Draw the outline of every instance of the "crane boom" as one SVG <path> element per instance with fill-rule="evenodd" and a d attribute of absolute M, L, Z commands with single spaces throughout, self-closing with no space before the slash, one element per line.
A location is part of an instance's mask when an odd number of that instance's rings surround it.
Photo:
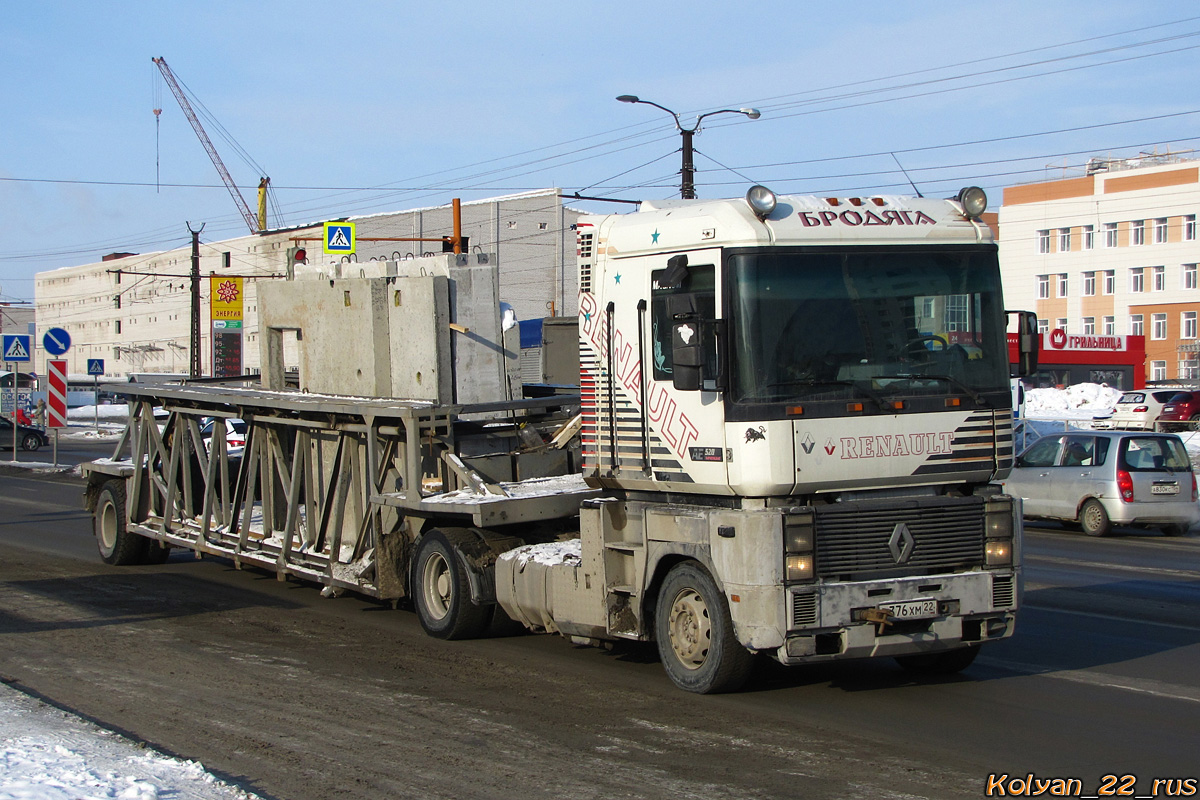
<path fill-rule="evenodd" d="M 263 226 L 251 211 L 238 189 L 179 84 L 164 58 L 155 57 L 151 59 L 159 69 L 201 142 L 234 200 L 251 233 L 258 233 Z"/>

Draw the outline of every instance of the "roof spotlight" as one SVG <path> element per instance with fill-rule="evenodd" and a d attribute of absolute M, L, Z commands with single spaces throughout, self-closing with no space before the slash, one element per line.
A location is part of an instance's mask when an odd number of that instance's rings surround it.
<path fill-rule="evenodd" d="M 987 207 L 987 199 L 985 191 L 979 187 L 972 186 L 963 188 L 958 194 L 956 199 L 962 205 L 965 215 L 972 219 L 978 219 L 985 211 Z"/>
<path fill-rule="evenodd" d="M 776 208 L 777 200 L 776 195 L 769 189 L 760 185 L 750 187 L 746 195 L 746 201 L 759 220 L 765 220 Z"/>

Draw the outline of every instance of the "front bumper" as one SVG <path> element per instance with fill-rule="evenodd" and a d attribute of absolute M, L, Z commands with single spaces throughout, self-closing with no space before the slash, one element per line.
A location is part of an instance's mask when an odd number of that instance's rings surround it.
<path fill-rule="evenodd" d="M 775 655 L 782 664 L 790 665 L 837 659 L 903 655 L 936 652 L 1012 636 L 1018 602 L 1019 570 L 996 570 L 850 583 L 833 583 L 788 588 L 789 632 Z M 895 620 L 883 625 L 864 619 L 864 611 L 880 608 L 880 604 L 931 598 L 938 601 L 938 615 L 929 619 Z"/>

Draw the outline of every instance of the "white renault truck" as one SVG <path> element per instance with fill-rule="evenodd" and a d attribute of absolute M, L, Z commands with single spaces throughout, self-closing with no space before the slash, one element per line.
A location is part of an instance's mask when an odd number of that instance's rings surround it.
<path fill-rule="evenodd" d="M 361 296 L 384 333 L 371 362 L 392 376 L 383 388 L 324 392 L 317 386 L 286 387 L 271 332 L 302 324 L 279 317 L 263 320 L 263 387 L 186 385 L 131 388 L 131 423 L 114 456 L 85 467 L 101 556 L 112 564 L 155 561 L 177 546 L 321 583 L 331 595 L 347 589 L 386 599 L 409 598 L 427 632 L 447 639 L 481 636 L 504 617 L 584 643 L 655 641 L 670 680 L 689 692 L 731 691 L 743 685 L 759 652 L 788 665 L 867 657 L 893 657 L 908 669 L 949 673 L 968 666 L 982 645 L 1012 635 L 1020 591 L 1020 507 L 997 486 L 1013 462 L 1010 369 L 996 245 L 981 217 L 987 200 L 977 188 L 949 200 L 885 196 L 834 198 L 780 196 L 756 186 L 742 199 L 645 202 L 636 214 L 584 217 L 578 225 L 580 394 L 525 397 L 512 390 L 512 354 L 499 330 L 464 325 L 462 316 L 495 264 L 480 256 L 451 256 L 429 268 L 411 261 L 379 265 L 350 279 L 331 266 L 294 292 L 311 326 L 323 292 L 330 316 L 353 314 Z M 498 397 L 482 397 L 464 388 L 467 331 L 500 359 Z M 421 334 L 404 313 L 421 313 L 433 352 L 417 373 L 394 333 Z M 1035 319 L 1019 311 L 1022 371 L 1036 363 Z M 225 419 L 247 422 L 245 450 L 233 453 L 224 446 Z M 266 287 L 259 304 L 268 316 L 283 305 L 288 289 Z M 172 412 L 164 429 L 153 422 L 156 406 Z M 199 433 L 206 417 L 216 420 L 210 440 Z M 409 298 L 429 296 L 423 313 Z"/>

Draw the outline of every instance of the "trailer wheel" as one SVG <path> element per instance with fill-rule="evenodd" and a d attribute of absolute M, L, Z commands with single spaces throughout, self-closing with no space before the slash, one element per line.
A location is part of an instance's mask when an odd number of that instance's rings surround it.
<path fill-rule="evenodd" d="M 147 539 L 142 563 L 150 565 L 156 565 L 165 563 L 169 558 L 171 547 L 162 542 Z"/>
<path fill-rule="evenodd" d="M 739 643 L 735 637 L 726 599 L 706 570 L 695 562 L 685 562 L 674 567 L 667 576 L 661 590 L 655 616 L 655 633 L 661 661 L 668 675 L 675 684 L 684 690 L 703 694 L 735 691 L 743 685 L 752 671 L 753 655 Z"/>
<path fill-rule="evenodd" d="M 928 675 L 948 675 L 955 674 L 969 667 L 977 657 L 980 647 L 976 645 L 938 653 L 901 656 L 895 658 L 896 662 L 904 669 L 910 672 Z"/>
<path fill-rule="evenodd" d="M 94 532 L 96 536 L 100 556 L 105 563 L 112 565 L 128 565 L 142 563 L 146 549 L 146 539 L 127 530 L 125 507 L 125 488 L 122 481 L 110 480 L 103 485 L 98 495 L 93 516 Z"/>
<path fill-rule="evenodd" d="M 471 600 L 468 579 L 464 568 L 452 545 L 453 532 L 434 529 L 424 535 L 418 546 L 414 569 L 415 605 L 420 624 L 429 635 L 443 639 L 466 639 L 480 637 L 491 622 L 492 606 L 477 606 Z"/>

